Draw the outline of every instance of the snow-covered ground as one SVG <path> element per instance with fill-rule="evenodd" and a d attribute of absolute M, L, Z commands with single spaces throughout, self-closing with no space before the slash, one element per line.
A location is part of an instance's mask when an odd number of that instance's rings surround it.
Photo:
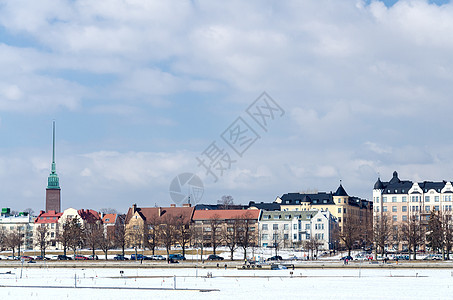
<path fill-rule="evenodd" d="M 1 299 L 185 299 L 293 299 L 298 298 L 311 299 L 451 299 L 453 291 L 453 272 L 449 269 L 311 269 L 279 270 L 193 269 L 104 269 L 24 268 L 21 275 L 21 268 L 1 268 L 0 273 Z M 195 289 L 206 289 L 215 291 L 199 291 Z M 176 291 L 172 288 L 176 279 Z M 207 278 L 208 273 L 212 273 L 212 278 Z"/>

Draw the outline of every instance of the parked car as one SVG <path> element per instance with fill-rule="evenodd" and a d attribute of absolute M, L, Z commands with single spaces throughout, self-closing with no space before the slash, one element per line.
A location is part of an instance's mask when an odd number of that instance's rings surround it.
<path fill-rule="evenodd" d="M 89 258 L 87 259 L 92 260 L 98 260 L 98 256 L 96 255 L 92 256 L 94 255 L 91 255 L 87 257 Z"/>
<path fill-rule="evenodd" d="M 130 260 L 128 258 L 123 255 L 121 255 L 117 254 L 114 258 L 114 260 L 122 261 L 126 260 Z"/>
<path fill-rule="evenodd" d="M 85 256 L 81 255 L 75 255 L 74 258 L 74 260 L 89 260 L 89 258 Z"/>
<path fill-rule="evenodd" d="M 43 256 L 39 256 L 41 255 L 37 256 L 36 256 L 35 260 L 50 260 L 50 258 Z"/>
<path fill-rule="evenodd" d="M 58 255 L 57 260 L 72 260 L 72 258 L 68 256 L 64 255 Z"/>
<path fill-rule="evenodd" d="M 422 259 L 425 260 L 442 260 L 442 255 L 440 254 L 430 254 L 424 258 Z"/>
<path fill-rule="evenodd" d="M 131 260 L 151 260 L 151 257 L 143 255 L 144 254 L 137 254 L 137 256 L 134 255 L 136 254 L 132 254 L 131 256 Z"/>
<path fill-rule="evenodd" d="M 32 257 L 23 255 L 24 256 L 20 256 L 20 260 L 25 259 L 23 260 L 28 260 L 29 261 L 34 259 Z"/>
<path fill-rule="evenodd" d="M 220 256 L 214 254 L 210 254 L 212 255 L 209 255 L 207 259 L 210 260 L 224 260 L 224 258 Z"/>
<path fill-rule="evenodd" d="M 186 258 L 182 255 L 178 253 L 179 254 L 170 254 L 169 256 L 169 260 L 173 259 L 174 260 L 186 260 Z"/>
<path fill-rule="evenodd" d="M 281 256 L 277 255 L 275 256 L 273 256 L 267 259 L 269 261 L 276 261 L 283 260 L 283 258 Z"/>
<path fill-rule="evenodd" d="M 346 256 L 345 256 L 339 259 L 342 260 L 346 260 L 347 258 L 348 261 L 353 260 L 353 257 L 348 255 Z"/>
<path fill-rule="evenodd" d="M 161 255 L 152 255 L 151 258 L 153 260 L 166 260 L 164 259 L 166 258 Z"/>

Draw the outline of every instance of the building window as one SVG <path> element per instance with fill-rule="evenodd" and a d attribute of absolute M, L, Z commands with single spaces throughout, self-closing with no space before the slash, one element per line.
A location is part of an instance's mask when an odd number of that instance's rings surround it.
<path fill-rule="evenodd" d="M 293 239 L 296 240 L 297 240 L 297 234 L 293 234 Z"/>
<path fill-rule="evenodd" d="M 395 215 L 392 216 L 394 222 L 397 222 L 397 216 Z"/>
<path fill-rule="evenodd" d="M 341 208 L 338 208 L 338 213 L 341 213 Z"/>
<path fill-rule="evenodd" d="M 280 217 L 280 215 L 274 215 L 274 219 L 279 219 Z"/>
<path fill-rule="evenodd" d="M 397 212 L 397 206 L 392 206 L 392 212 Z"/>
<path fill-rule="evenodd" d="M 392 197 L 392 202 L 397 202 L 397 197 L 395 196 Z"/>
<path fill-rule="evenodd" d="M 268 230 L 268 224 L 262 224 L 262 230 Z"/>
<path fill-rule="evenodd" d="M 288 240 L 289 239 L 289 235 L 288 234 L 284 234 L 284 240 Z"/>
<path fill-rule="evenodd" d="M 439 196 L 434 196 L 434 200 L 435 202 L 439 202 Z"/>
<path fill-rule="evenodd" d="M 293 229 L 296 230 L 297 230 L 297 226 L 298 228 L 297 224 L 293 224 Z"/>
<path fill-rule="evenodd" d="M 403 215 L 402 218 L 403 221 L 407 221 L 407 215 Z"/>
<path fill-rule="evenodd" d="M 386 203 L 387 201 L 387 197 L 383 197 L 382 199 L 383 201 L 381 202 Z"/>
<path fill-rule="evenodd" d="M 290 215 L 285 215 L 285 219 L 289 220 L 291 217 Z"/>
<path fill-rule="evenodd" d="M 407 212 L 407 206 L 402 206 L 402 212 Z"/>
<path fill-rule="evenodd" d="M 310 228 L 310 224 L 305 224 L 305 230 L 309 230 Z"/>
<path fill-rule="evenodd" d="M 262 234 L 262 240 L 268 240 L 268 234 Z"/>
<path fill-rule="evenodd" d="M 278 230 L 278 224 L 273 224 L 273 230 Z"/>
<path fill-rule="evenodd" d="M 430 202 L 430 196 L 425 196 L 425 202 Z"/>
<path fill-rule="evenodd" d="M 425 206 L 425 211 L 428 212 L 430 211 L 430 206 Z"/>
<path fill-rule="evenodd" d="M 289 230 L 289 224 L 284 224 L 284 230 Z"/>
<path fill-rule="evenodd" d="M 346 214 L 346 208 L 344 208 L 343 211 L 344 214 Z"/>
<path fill-rule="evenodd" d="M 439 206 L 434 206 L 434 211 L 439 211 Z"/>
<path fill-rule="evenodd" d="M 402 202 L 407 202 L 407 197 L 405 196 L 402 197 Z"/>
<path fill-rule="evenodd" d="M 383 206 L 383 212 L 387 212 L 387 206 Z"/>

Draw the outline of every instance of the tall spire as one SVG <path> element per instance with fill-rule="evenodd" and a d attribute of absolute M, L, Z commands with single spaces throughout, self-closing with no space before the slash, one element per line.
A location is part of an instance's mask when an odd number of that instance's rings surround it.
<path fill-rule="evenodd" d="M 52 157 L 51 172 L 48 178 L 48 184 L 47 188 L 50 189 L 60 189 L 59 182 L 59 178 L 56 172 L 55 153 L 55 121 L 53 121 L 53 146 Z"/>

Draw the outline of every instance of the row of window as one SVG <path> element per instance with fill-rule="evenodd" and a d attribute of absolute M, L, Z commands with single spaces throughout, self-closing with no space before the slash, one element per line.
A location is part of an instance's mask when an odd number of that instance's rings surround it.
<path fill-rule="evenodd" d="M 436 195 L 437 196 L 428 196 L 428 195 L 424 197 L 424 202 L 431 202 L 431 201 L 435 202 L 439 202 L 440 200 L 440 196 Z M 389 198 L 384 196 L 383 198 L 382 196 L 382 201 L 383 203 L 392 202 L 399 202 L 397 196 L 392 196 L 391 199 L 387 199 Z M 410 196 L 410 202 L 421 202 L 423 198 L 421 197 L 423 196 L 416 195 L 412 195 L 414 196 Z M 453 195 L 449 194 L 448 195 L 444 195 L 442 196 L 442 200 L 446 202 L 451 202 L 452 200 L 452 196 Z M 408 200 L 407 196 L 401 196 L 401 202 L 408 202 Z M 380 197 L 374 197 L 374 201 L 375 203 L 379 203 L 380 201 Z"/>
<path fill-rule="evenodd" d="M 421 206 L 411 206 L 409 207 L 411 212 L 421 212 L 423 211 Z M 443 211 L 452 211 L 452 205 L 445 205 L 441 207 L 443 207 Z M 430 205 L 426 205 L 424 206 L 425 212 L 429 212 L 431 211 L 431 207 Z M 433 210 L 435 211 L 439 211 L 440 207 L 439 205 L 434 205 L 436 206 L 432 206 Z M 391 212 L 398 212 L 398 207 L 396 206 L 392 206 Z M 401 206 L 401 211 L 403 212 L 407 212 L 407 206 Z M 382 209 L 383 213 L 388 211 L 388 207 L 383 205 Z M 376 207 L 374 211 L 379 212 L 379 207 Z"/>
<path fill-rule="evenodd" d="M 301 224 L 293 224 L 293 229 L 296 230 L 301 230 Z M 265 231 L 269 230 L 269 224 L 262 224 L 262 230 Z M 272 229 L 274 230 L 278 230 L 279 228 L 279 224 L 272 224 Z M 289 230 L 289 224 L 283 224 L 283 230 Z M 310 224 L 305 224 L 305 228 L 306 230 L 311 228 Z M 318 224 L 321 225 L 322 225 L 322 229 L 324 229 L 324 224 Z M 315 226 L 319 226 L 316 223 Z M 318 229 L 317 227 L 316 229 Z"/>

